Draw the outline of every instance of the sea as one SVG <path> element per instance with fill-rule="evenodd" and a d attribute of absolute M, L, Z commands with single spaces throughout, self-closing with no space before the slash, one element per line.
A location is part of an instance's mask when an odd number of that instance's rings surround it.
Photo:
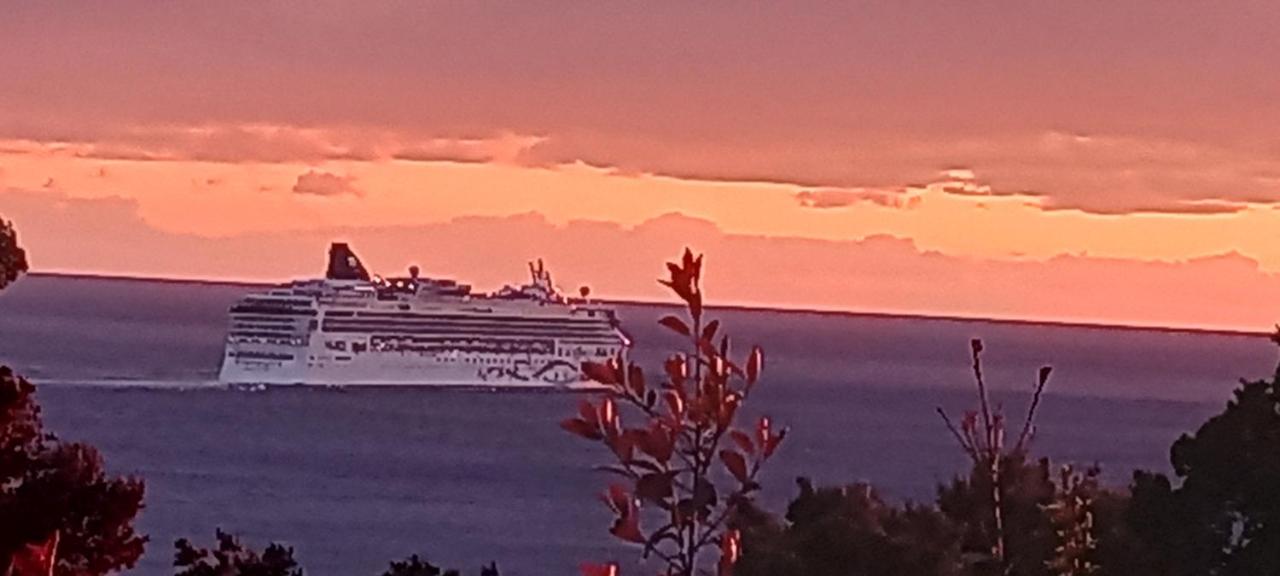
<path fill-rule="evenodd" d="M 0 295 L 0 359 L 35 381 L 47 427 L 62 438 L 98 446 L 111 473 L 140 476 L 146 483 L 145 507 L 136 525 L 150 540 L 134 574 L 172 575 L 173 541 L 179 537 L 210 545 L 216 528 L 235 533 L 254 547 L 277 541 L 292 547 L 307 574 L 318 576 L 378 576 L 393 561 L 414 554 L 471 574 L 492 560 L 509 576 L 574 575 L 582 562 L 618 561 L 626 568 L 639 562 L 639 552 L 609 537 L 610 513 L 597 497 L 611 479 L 593 468 L 610 460 L 604 449 L 571 436 L 558 427 L 582 398 L 579 394 L 439 389 L 321 389 L 290 387 L 253 392 L 231 390 L 216 384 L 229 305 L 255 286 L 31 274 Z M 1062 464 L 1101 465 L 1107 481 L 1124 486 L 1135 469 L 1168 471 L 1169 444 L 1224 407 L 1241 378 L 1265 378 L 1276 372 L 1277 348 L 1263 335 L 748 309 L 711 309 L 741 353 L 755 343 L 766 349 L 766 373 L 749 403 L 747 419 L 764 414 L 791 433 L 765 471 L 761 504 L 781 514 L 803 476 L 822 486 L 869 481 L 891 500 L 929 501 L 939 485 L 965 469 L 965 460 L 935 409 L 958 415 L 976 403 L 969 356 L 971 338 L 982 338 L 987 384 L 1013 424 L 1020 424 L 1041 365 L 1054 367 L 1037 418 L 1033 452 Z M 635 342 L 633 358 L 653 371 L 680 342 L 655 323 L 674 308 L 652 304 L 619 304 L 619 315 Z"/>

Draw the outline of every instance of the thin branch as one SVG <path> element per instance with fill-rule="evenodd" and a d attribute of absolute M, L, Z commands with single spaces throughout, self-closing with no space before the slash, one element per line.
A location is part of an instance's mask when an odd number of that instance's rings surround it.
<path fill-rule="evenodd" d="M 936 407 L 936 410 L 943 420 L 947 428 L 956 440 L 959 446 L 976 461 L 978 461 L 978 456 L 975 449 L 967 442 L 964 439 L 960 432 L 946 413 L 941 407 Z"/>
<path fill-rule="evenodd" d="M 1024 451 L 1031 434 L 1034 420 L 1041 396 L 1051 372 L 1051 367 L 1045 366 L 1040 369 L 1039 373 L 1037 386 L 1035 391 L 1025 419 L 1023 429 L 1015 446 L 1015 450 L 1020 453 Z"/>

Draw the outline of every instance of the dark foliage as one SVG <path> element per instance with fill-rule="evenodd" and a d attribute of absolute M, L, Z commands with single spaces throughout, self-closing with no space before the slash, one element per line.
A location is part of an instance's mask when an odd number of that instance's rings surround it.
<path fill-rule="evenodd" d="M 39 407 L 34 399 L 35 387 L 6 367 L 0 367 L 0 520 L 0 567 L 13 552 L 26 544 L 45 541 L 56 531 L 60 538 L 57 550 L 56 574 L 63 576 L 97 576 L 133 566 L 142 553 L 145 539 L 134 532 L 133 521 L 142 506 L 144 487 L 139 479 L 110 477 L 105 472 L 102 458 L 93 447 L 83 444 L 62 442 L 42 429 Z"/>
<path fill-rule="evenodd" d="M 956 526 L 934 508 L 908 504 L 900 507 L 887 504 L 870 485 L 856 484 L 844 487 L 813 489 L 806 480 L 800 479 L 800 495 L 789 505 L 785 525 L 754 509 L 739 515 L 736 522 L 743 532 L 744 554 L 737 568 L 737 576 L 875 576 L 880 575 L 927 576 L 960 574 L 960 533 Z"/>
<path fill-rule="evenodd" d="M 404 560 L 391 562 L 389 569 L 382 574 L 382 576 L 459 576 L 462 574 L 457 570 L 443 570 L 422 559 L 415 554 Z M 480 576 L 501 576 L 495 562 L 481 569 Z"/>
<path fill-rule="evenodd" d="M 1212 574 L 1217 575 L 1280 574 L 1280 391 L 1276 390 L 1280 377 L 1280 369 L 1270 381 L 1242 382 L 1224 412 L 1208 420 L 1192 435 L 1184 435 L 1171 447 L 1171 466 L 1182 484 L 1175 486 L 1165 475 L 1136 472 L 1132 488 L 1133 500 L 1128 520 L 1143 545 L 1139 552 L 1153 564 L 1149 574 L 1189 575 Z"/>
<path fill-rule="evenodd" d="M 260 553 L 242 545 L 237 537 L 217 529 L 215 533 L 216 549 L 197 548 L 184 538 L 175 542 L 174 568 L 176 576 L 303 576 L 303 571 L 294 558 L 292 548 L 272 542 Z"/>
<path fill-rule="evenodd" d="M 12 224 L 0 218 L 0 291 L 17 279 L 21 274 L 27 272 L 28 264 L 25 252 L 18 244 L 16 232 Z"/>

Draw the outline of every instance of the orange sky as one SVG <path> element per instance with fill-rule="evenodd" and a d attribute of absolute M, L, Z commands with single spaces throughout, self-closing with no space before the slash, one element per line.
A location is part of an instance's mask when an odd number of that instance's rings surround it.
<path fill-rule="evenodd" d="M 608 297 L 656 298 L 661 261 L 688 244 L 709 254 L 714 298 L 731 303 L 1208 327 L 1262 329 L 1280 317 L 1280 246 L 1273 231 L 1280 229 L 1280 79 L 1267 55 L 1280 53 L 1280 7 L 1244 2 L 1228 13 L 1142 1 L 1119 7 L 813 5 L 804 10 L 710 2 L 691 7 L 405 5 L 351 10 L 323 1 L 306 10 L 229 2 L 202 7 L 19 5 L 0 29 L 0 214 L 16 221 L 37 270 L 207 278 L 276 279 L 318 273 L 326 241 L 350 238 L 375 268 L 397 269 L 412 263 L 489 288 L 519 278 L 523 259 L 544 255 L 568 288 L 586 282 Z"/>

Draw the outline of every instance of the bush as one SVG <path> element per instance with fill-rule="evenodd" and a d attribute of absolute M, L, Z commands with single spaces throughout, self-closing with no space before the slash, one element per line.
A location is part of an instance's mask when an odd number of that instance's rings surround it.
<path fill-rule="evenodd" d="M 17 279 L 20 275 L 26 272 L 28 267 L 25 251 L 18 245 L 16 232 L 12 224 L 0 217 L 0 290 L 2 290 Z"/>
<path fill-rule="evenodd" d="M 103 460 L 95 448 L 85 444 L 63 442 L 43 430 L 39 408 L 34 398 L 35 386 L 6 367 L 0 366 L 0 519 L 0 567 L 6 566 L 11 556 L 31 543 L 45 542 L 56 536 L 56 573 L 60 576 L 98 576 L 133 566 L 144 550 L 145 537 L 135 534 L 132 522 L 142 506 L 144 487 L 140 479 L 111 477 L 105 474 Z"/>
<path fill-rule="evenodd" d="M 175 541 L 174 567 L 178 569 L 175 576 L 303 576 L 303 571 L 294 558 L 293 549 L 276 543 L 271 543 L 260 553 L 242 545 L 237 537 L 219 530 L 215 530 L 216 548 L 212 550 L 195 547 L 186 538 Z"/>
<path fill-rule="evenodd" d="M 1280 389 L 1280 367 L 1270 380 L 1243 381 L 1222 413 L 1209 419 L 1193 434 L 1182 436 L 1170 449 L 1173 472 L 1181 482 L 1177 487 L 1165 475 L 1142 472 L 1135 473 L 1129 523 L 1144 546 L 1140 553 L 1161 570 L 1155 573 L 1174 575 L 1213 574 L 1219 575 L 1280 574 Z"/>
<path fill-rule="evenodd" d="M 705 569 L 704 552 L 716 552 L 719 576 L 729 576 L 740 554 L 740 533 L 728 524 L 759 488 L 756 478 L 787 433 L 774 427 L 768 418 L 761 418 L 748 431 L 739 427 L 736 416 L 758 382 L 764 362 L 763 350 L 754 346 L 740 365 L 731 360 L 728 335 L 718 334 L 719 321 L 705 319 L 700 283 L 703 259 L 686 250 L 680 263 L 668 263 L 669 278 L 661 281 L 685 303 L 686 317 L 666 316 L 659 323 L 688 341 L 688 349 L 669 357 L 663 367 L 663 379 L 650 385 L 642 369 L 622 355 L 606 363 L 585 362 L 582 373 L 607 389 L 599 405 L 583 399 L 577 415 L 560 423 L 569 432 L 608 448 L 615 463 L 601 468 L 622 479 L 609 487 L 602 498 L 616 516 L 610 532 L 616 538 L 640 547 L 645 557 L 656 556 L 664 563 L 667 576 L 691 576 Z M 584 565 L 581 572 L 589 576 L 616 576 L 617 564 Z M 636 427 L 624 427 L 624 409 L 641 422 Z M 642 527 L 641 516 L 647 512 L 657 528 Z"/>

